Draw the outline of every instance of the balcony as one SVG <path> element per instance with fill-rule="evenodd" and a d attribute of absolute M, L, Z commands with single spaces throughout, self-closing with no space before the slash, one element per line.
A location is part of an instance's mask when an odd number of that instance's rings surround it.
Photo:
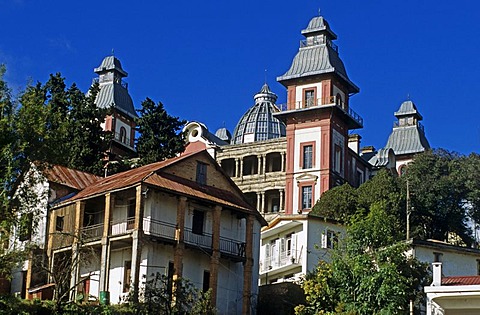
<path fill-rule="evenodd" d="M 134 217 L 132 217 L 122 220 L 112 221 L 111 224 L 111 230 L 110 232 L 112 236 L 115 235 L 121 235 L 126 234 L 130 232 L 134 229 L 135 219 Z"/>
<path fill-rule="evenodd" d="M 124 134 L 118 133 L 120 132 L 115 132 L 114 135 L 114 140 L 115 140 L 130 148 L 131 149 L 133 149 L 133 146 L 131 146 L 131 142 L 129 137 L 125 137 L 127 136 Z"/>
<path fill-rule="evenodd" d="M 356 123 L 357 127 L 363 127 L 363 118 L 352 109 L 345 104 L 343 100 L 334 96 L 330 96 L 329 100 L 325 101 L 319 98 L 317 99 L 307 99 L 303 101 L 299 101 L 295 103 L 292 110 L 288 110 L 290 104 L 285 103 L 276 105 L 278 109 L 282 112 L 314 108 L 331 107 L 333 106 L 337 108 L 350 118 Z M 276 115 L 282 115 L 280 113 Z"/>
<path fill-rule="evenodd" d="M 102 223 L 98 223 L 100 224 L 97 224 L 86 226 L 81 229 L 81 235 L 84 241 L 92 241 L 101 239 L 103 235 L 103 230 L 104 224 Z"/>
<path fill-rule="evenodd" d="M 173 241 L 175 240 L 176 227 L 175 224 L 165 222 L 149 218 L 144 218 L 143 223 L 143 227 L 145 234 L 151 235 L 160 238 Z"/>
<path fill-rule="evenodd" d="M 260 261 L 260 273 L 264 273 L 281 269 L 292 266 L 293 267 L 300 266 L 302 257 L 302 253 L 301 249 L 296 251 L 287 251 L 281 252 L 277 255 L 268 257 Z"/>

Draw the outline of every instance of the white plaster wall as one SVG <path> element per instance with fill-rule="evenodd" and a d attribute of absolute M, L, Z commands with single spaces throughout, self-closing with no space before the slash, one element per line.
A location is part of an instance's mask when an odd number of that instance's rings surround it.
<path fill-rule="evenodd" d="M 150 243 L 145 247 L 148 247 L 148 260 L 146 272 L 147 279 L 150 279 L 158 273 L 164 275 L 168 275 L 168 268 L 169 262 L 173 262 L 174 258 L 174 250 L 173 246 L 157 243 Z"/>
<path fill-rule="evenodd" d="M 162 221 L 174 224 L 176 223 L 177 203 L 177 198 L 169 196 L 167 194 L 150 191 L 149 193 L 150 195 L 146 201 L 146 205 L 144 215 L 144 217 Z"/>
<path fill-rule="evenodd" d="M 187 248 L 184 253 L 183 264 L 183 277 L 187 279 L 197 287 L 201 289 L 203 285 L 203 278 L 204 270 L 210 270 L 210 256 L 207 252 L 203 252 L 199 250 L 193 250 Z"/>
<path fill-rule="evenodd" d="M 334 224 L 330 222 L 326 222 L 321 220 L 314 220 L 310 219 L 308 222 L 308 242 L 307 246 L 308 252 L 308 258 L 306 262 L 306 266 L 307 272 L 314 270 L 320 260 L 330 262 L 330 255 L 331 249 L 322 248 L 322 235 L 326 229 L 339 233 L 339 240 L 341 240 L 343 235 L 345 235 L 345 228 L 340 225 Z"/>
<path fill-rule="evenodd" d="M 299 210 L 299 206 L 300 191 L 296 181 L 297 181 L 297 177 L 307 173 L 313 176 L 316 176 L 317 180 L 316 185 L 313 187 L 314 197 L 312 201 L 312 206 L 320 196 L 320 184 L 319 180 L 320 176 L 321 144 L 321 127 L 315 127 L 313 128 L 295 130 L 294 161 L 294 169 L 295 177 L 293 185 L 293 213 L 296 214 Z M 302 152 L 300 152 L 300 144 L 307 142 L 315 142 L 315 149 L 314 156 L 315 154 L 314 168 L 305 170 L 300 168 L 302 156 Z"/>
<path fill-rule="evenodd" d="M 115 132 L 119 134 L 120 134 L 120 128 L 123 127 L 126 129 L 126 138 L 128 138 L 128 140 L 132 140 L 130 138 L 131 128 L 128 124 L 124 123 L 121 119 L 117 118 L 116 117 L 115 124 Z M 127 143 L 128 145 L 131 143 Z"/>
<path fill-rule="evenodd" d="M 308 88 L 316 87 L 316 96 L 317 100 L 322 98 L 322 93 L 321 82 L 317 82 L 317 83 L 310 84 L 300 85 L 296 87 L 296 91 L 295 108 L 302 108 L 303 98 L 303 90 L 307 88 Z"/>
<path fill-rule="evenodd" d="M 110 299 L 111 303 L 117 303 L 121 302 L 124 296 L 127 296 L 123 292 L 124 265 L 125 261 L 132 261 L 132 253 L 131 248 L 126 248 L 124 249 L 116 250 L 112 250 L 110 255 L 110 270 L 108 282 L 108 286 L 107 290 L 110 291 Z"/>
<path fill-rule="evenodd" d="M 442 272 L 443 276 L 470 276 L 477 275 L 477 260 L 480 259 L 480 255 L 462 253 L 446 251 L 440 249 L 436 249 L 425 247 L 421 247 L 416 245 L 414 250 L 415 256 L 419 261 L 428 263 L 430 266 L 434 260 L 434 252 L 442 253 L 441 259 L 442 265 Z"/>
<path fill-rule="evenodd" d="M 217 308 L 220 314 L 241 314 L 242 304 L 243 282 L 243 266 L 241 262 L 237 263 L 224 259 L 220 259 L 220 264 L 218 272 L 217 295 Z"/>
<path fill-rule="evenodd" d="M 221 219 L 220 236 L 233 239 L 240 241 L 245 241 L 245 224 L 241 224 L 246 220 L 238 219 L 236 214 L 230 211 L 226 210 L 222 210 Z"/>
<path fill-rule="evenodd" d="M 254 220 L 253 233 L 253 248 L 252 246 L 253 254 L 252 280 L 251 285 L 251 293 L 254 298 L 252 301 L 258 301 L 258 294 L 259 272 L 260 246 L 261 240 L 261 225 L 258 220 Z M 238 275 L 241 277 L 243 274 Z"/>

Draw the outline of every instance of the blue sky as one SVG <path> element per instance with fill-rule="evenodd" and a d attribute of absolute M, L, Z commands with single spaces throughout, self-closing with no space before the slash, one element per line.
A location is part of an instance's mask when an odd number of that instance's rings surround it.
<path fill-rule="evenodd" d="M 196 1 L 64 1 L 0 0 L 0 8 L 3 26 L 0 35 L 0 62 L 7 65 L 7 80 L 13 88 L 23 87 L 29 82 L 46 81 L 50 73 L 61 72 L 69 84 L 73 82 L 86 91 L 95 75 L 92 70 L 113 50 L 128 73 L 129 90 L 137 108 L 147 96 L 156 101 L 162 101 L 169 113 L 187 120 L 202 121 L 212 131 L 225 126 L 232 132 L 240 117 L 253 103 L 253 96 L 263 85 L 267 68 L 267 83 L 279 97 L 278 104 L 286 101 L 286 89 L 274 80 L 287 71 L 303 37 L 300 33 L 319 9 L 339 38 L 336 42 L 350 78 L 360 88 L 361 92 L 351 98 L 351 107 L 364 118 L 364 129 L 357 131 L 363 136 L 362 145 L 373 145 L 378 149 L 385 144 L 395 118 L 392 114 L 409 95 L 425 118 L 423 122 L 430 145 L 464 153 L 479 152 L 480 140 L 479 108 L 480 38 L 480 2 L 475 0 L 448 1 L 444 0 L 362 1 L 355 0 L 329 1 L 244 0 L 235 2 L 214 0 Z"/>

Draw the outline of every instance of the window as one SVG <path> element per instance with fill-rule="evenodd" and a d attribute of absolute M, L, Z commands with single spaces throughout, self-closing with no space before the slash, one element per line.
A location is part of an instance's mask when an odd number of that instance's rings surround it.
<path fill-rule="evenodd" d="M 338 243 L 338 233 L 334 231 L 327 229 L 326 229 L 322 235 L 322 248 L 325 248 L 332 249 L 336 247 Z"/>
<path fill-rule="evenodd" d="M 127 213 L 127 230 L 130 230 L 134 229 L 136 208 L 136 200 L 134 199 L 130 199 L 128 204 Z"/>
<path fill-rule="evenodd" d="M 293 233 L 289 233 L 291 234 L 286 235 L 286 252 L 287 256 L 290 256 L 292 253 L 292 237 Z"/>
<path fill-rule="evenodd" d="M 206 164 L 202 162 L 197 162 L 197 166 L 196 181 L 198 184 L 205 185 L 207 180 L 207 164 Z"/>
<path fill-rule="evenodd" d="M 64 227 L 64 216 L 56 216 L 56 231 L 63 231 Z"/>
<path fill-rule="evenodd" d="M 169 297 L 169 300 L 171 300 L 172 296 L 173 289 L 173 285 L 174 267 L 174 262 L 170 261 L 169 262 L 168 266 L 167 283 L 167 293 Z"/>
<path fill-rule="evenodd" d="M 192 228 L 192 232 L 195 234 L 203 235 L 204 217 L 204 211 L 194 210 L 193 213 Z"/>
<path fill-rule="evenodd" d="M 310 209 L 312 206 L 312 186 L 303 186 L 302 188 L 301 186 L 302 196 L 302 205 L 301 209 L 303 210 L 306 209 Z"/>
<path fill-rule="evenodd" d="M 124 264 L 124 275 L 123 288 L 123 292 L 127 292 L 130 290 L 131 278 L 131 261 L 125 261 Z"/>
<path fill-rule="evenodd" d="M 120 128 L 120 135 L 119 133 L 120 140 L 122 143 L 126 143 L 126 130 L 123 126 L 121 127 Z"/>
<path fill-rule="evenodd" d="M 342 167 L 343 159 L 342 149 L 339 145 L 335 144 L 334 147 L 334 153 L 333 166 L 333 170 L 338 173 L 341 173 L 343 169 Z"/>
<path fill-rule="evenodd" d="M 202 289 L 204 293 L 205 292 L 209 290 L 210 286 L 209 284 L 210 280 L 210 272 L 208 270 L 204 270 L 203 277 L 203 285 Z"/>
<path fill-rule="evenodd" d="M 315 89 L 307 89 L 309 90 L 304 90 L 304 106 L 305 108 L 310 107 L 315 105 Z"/>
<path fill-rule="evenodd" d="M 303 146 L 302 155 L 303 153 L 303 169 L 308 169 L 313 167 L 313 145 L 307 145 Z"/>

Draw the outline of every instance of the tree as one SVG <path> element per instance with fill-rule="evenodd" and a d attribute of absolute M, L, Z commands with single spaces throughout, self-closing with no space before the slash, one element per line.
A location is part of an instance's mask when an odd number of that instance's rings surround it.
<path fill-rule="evenodd" d="M 140 159 L 140 165 L 143 165 L 163 160 L 164 159 L 173 157 L 177 154 L 183 152 L 185 143 L 182 135 L 178 133 L 179 131 L 186 122 L 176 117 L 170 116 L 164 108 L 163 104 L 159 101 L 156 105 L 151 99 L 148 98 L 142 102 L 142 107 L 139 111 L 140 117 L 136 119 L 137 131 L 141 134 L 137 140 L 136 148 Z"/>
<path fill-rule="evenodd" d="M 326 191 L 322 194 L 321 198 L 317 201 L 312 210 L 312 213 L 328 218 L 345 222 L 356 213 L 358 200 L 357 190 L 355 189 L 347 183 Z"/>
<path fill-rule="evenodd" d="M 426 152 L 416 156 L 415 160 L 408 166 L 406 177 L 411 193 L 411 201 L 413 208 L 411 217 L 412 227 L 412 235 L 425 239 L 430 238 L 446 241 L 452 233 L 459 237 L 463 243 L 469 246 L 473 241 L 471 231 L 467 225 L 467 201 L 469 197 L 469 190 L 474 192 L 480 189 L 475 179 L 468 182 L 470 189 L 465 186 L 465 175 L 459 175 L 459 171 L 469 167 L 477 168 L 479 164 L 464 165 L 469 160 L 455 153 L 440 149 Z M 471 194 L 472 201 L 476 200 L 473 193 Z"/>
<path fill-rule="evenodd" d="M 331 265 L 321 261 L 314 272 L 306 277 L 302 285 L 306 295 L 307 304 L 296 307 L 296 313 L 304 315 L 311 314 L 404 314 L 408 308 L 409 301 L 418 299 L 421 295 L 421 286 L 426 284 L 427 266 L 419 263 L 416 259 L 406 255 L 406 245 L 398 241 L 403 237 L 396 229 L 397 224 L 395 216 L 386 212 L 385 203 L 381 202 L 373 204 L 367 217 L 354 222 L 347 229 L 348 236 L 342 246 L 333 250 Z"/>

